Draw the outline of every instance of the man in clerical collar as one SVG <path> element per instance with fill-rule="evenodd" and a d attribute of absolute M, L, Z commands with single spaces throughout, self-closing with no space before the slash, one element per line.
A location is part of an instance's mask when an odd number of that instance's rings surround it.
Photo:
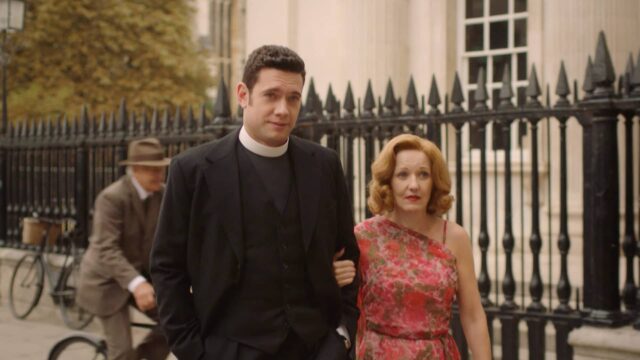
<path fill-rule="evenodd" d="M 77 298 L 78 304 L 88 311 L 96 314 L 103 328 L 108 349 L 108 359 L 165 359 L 170 351 L 159 326 L 154 328 L 135 349 L 132 345 L 129 312 L 129 304 L 157 320 L 155 292 L 149 277 L 149 256 L 163 193 L 166 168 L 171 160 L 164 157 L 164 151 L 157 138 L 145 138 L 129 143 L 127 160 L 119 162 L 123 166 L 127 166 L 127 174 L 103 190 L 96 198 L 92 230 L 88 246 L 81 263 Z"/>
<path fill-rule="evenodd" d="M 243 110 L 243 126 L 221 139 L 186 151 L 174 158 L 170 166 L 166 191 L 151 257 L 151 275 L 156 288 L 160 319 L 173 352 L 181 359 L 263 360 L 314 359 L 338 360 L 353 357 L 351 342 L 355 336 L 358 311 L 356 304 L 358 280 L 341 288 L 332 268 L 333 254 L 344 249 L 344 260 L 357 263 L 359 254 L 354 235 L 350 201 L 340 161 L 336 153 L 319 145 L 290 135 L 299 114 L 306 71 L 303 60 L 293 51 L 285 47 L 270 45 L 258 48 L 248 56 L 242 81 L 235 87 L 238 101 Z"/>

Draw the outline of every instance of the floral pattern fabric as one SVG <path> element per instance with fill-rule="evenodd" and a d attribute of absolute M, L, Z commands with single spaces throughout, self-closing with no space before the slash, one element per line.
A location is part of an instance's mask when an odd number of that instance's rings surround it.
<path fill-rule="evenodd" d="M 364 360 L 460 359 L 458 349 L 449 331 L 452 304 L 455 298 L 457 284 L 456 257 L 441 243 L 395 223 L 383 216 L 376 216 L 356 225 L 355 232 L 361 252 L 359 265 L 362 277 L 359 301 L 362 314 L 359 321 L 356 350 L 357 359 Z"/>

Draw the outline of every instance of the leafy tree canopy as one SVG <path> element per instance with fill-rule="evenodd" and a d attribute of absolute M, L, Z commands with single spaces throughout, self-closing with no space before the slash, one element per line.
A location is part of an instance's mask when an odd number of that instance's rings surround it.
<path fill-rule="evenodd" d="M 10 56 L 8 72 L 9 101 L 8 106 L 10 120 L 75 112 L 86 103 L 92 112 L 115 111 L 121 98 L 126 98 L 129 109 L 138 110 L 151 107 L 182 106 L 195 105 L 205 100 L 207 88 L 214 85 L 205 61 L 205 54 L 198 50 L 192 34 L 193 7 L 190 0 L 29 0 L 27 6 L 24 31 L 9 35 L 6 48 Z"/>

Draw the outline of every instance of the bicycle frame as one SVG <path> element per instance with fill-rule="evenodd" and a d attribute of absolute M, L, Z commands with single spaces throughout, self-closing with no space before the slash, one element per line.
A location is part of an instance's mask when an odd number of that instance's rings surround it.
<path fill-rule="evenodd" d="M 42 239 L 37 246 L 30 248 L 17 264 L 12 275 L 9 294 L 11 310 L 16 318 L 25 319 L 39 302 L 42 296 L 42 291 L 47 283 L 49 287 L 48 292 L 54 304 L 59 307 L 64 321 L 70 328 L 78 330 L 89 324 L 93 316 L 76 305 L 75 300 L 76 289 L 74 280 L 80 263 L 80 255 L 79 248 L 75 246 L 75 239 L 68 231 L 56 235 L 58 244 L 62 246 L 63 250 L 59 256 L 48 253 L 48 248 L 52 243 L 49 238 L 51 234 L 50 227 L 55 224 L 60 224 L 66 220 L 54 220 L 41 218 L 47 224 L 42 231 Z M 35 291 L 25 302 L 29 305 L 20 310 L 17 306 L 21 301 L 14 301 L 14 289 L 30 288 L 33 284 Z M 26 278 L 20 271 L 26 271 Z M 38 281 L 32 284 L 30 279 Z M 28 283 L 22 282 L 23 277 Z M 28 268 L 23 266 L 31 264 Z M 57 257 L 54 261 L 53 256 Z"/>
<path fill-rule="evenodd" d="M 68 266 L 74 262 L 77 261 L 74 252 L 74 248 L 71 238 L 70 240 L 69 250 L 65 251 L 63 255 L 64 257 L 58 271 L 56 268 L 59 266 L 53 266 L 47 257 L 49 254 L 45 250 L 47 249 L 49 241 L 49 229 L 51 225 L 57 221 L 49 219 L 44 219 L 49 223 L 43 235 L 43 239 L 35 252 L 35 258 L 42 263 L 46 279 L 49 285 L 49 295 L 52 296 L 53 300 L 56 305 L 58 304 L 60 294 L 61 282 L 64 273 Z M 62 241 L 65 237 L 64 234 L 60 234 L 58 238 Z"/>

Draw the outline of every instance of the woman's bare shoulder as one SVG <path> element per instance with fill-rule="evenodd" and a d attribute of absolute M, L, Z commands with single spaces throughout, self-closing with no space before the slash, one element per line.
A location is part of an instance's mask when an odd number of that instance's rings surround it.
<path fill-rule="evenodd" d="M 470 239 L 468 234 L 464 228 L 458 224 L 448 220 L 447 224 L 446 245 L 456 254 L 465 249 L 465 248 L 470 249 Z"/>

